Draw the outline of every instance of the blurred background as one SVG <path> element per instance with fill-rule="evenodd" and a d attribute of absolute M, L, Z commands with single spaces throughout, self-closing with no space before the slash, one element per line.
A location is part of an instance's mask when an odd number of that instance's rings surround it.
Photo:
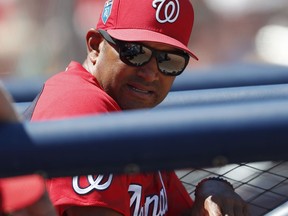
<path fill-rule="evenodd" d="M 71 60 L 83 62 L 86 54 L 85 41 L 85 36 L 88 29 L 96 26 L 99 15 L 105 0 L 71 0 L 67 1 L 53 0 L 0 0 L 0 78 L 9 76 L 30 77 L 38 75 L 50 76 L 65 69 Z M 189 66 L 189 72 L 194 69 L 206 67 L 213 67 L 214 65 L 252 62 L 258 63 L 284 65 L 288 66 L 288 57 L 287 53 L 288 47 L 288 0 L 282 0 L 198 0 L 192 0 L 195 10 L 195 24 L 189 46 L 196 54 L 200 58 L 200 62 L 190 61 Z M 178 33 L 181 34 L 181 28 Z"/>

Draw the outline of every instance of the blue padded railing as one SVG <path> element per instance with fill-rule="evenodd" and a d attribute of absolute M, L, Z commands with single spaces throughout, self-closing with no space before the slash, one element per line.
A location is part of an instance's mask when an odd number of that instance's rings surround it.
<path fill-rule="evenodd" d="M 244 102 L 265 100 L 286 99 L 288 100 L 288 84 L 277 84 L 273 85 L 266 85 L 237 87 L 223 88 L 211 89 L 195 90 L 177 91 L 173 91 L 169 93 L 162 103 L 158 105 L 155 109 L 174 107 L 192 106 L 207 105 L 225 103 L 239 103 Z M 23 113 L 24 110 L 29 106 L 31 102 L 19 102 L 14 104 L 19 113 Z"/>
<path fill-rule="evenodd" d="M 172 91 L 204 89 L 219 88 L 235 87 L 246 86 L 267 85 L 276 84 L 283 84 L 288 83 L 288 66 L 281 66 L 265 64 L 242 64 L 218 65 L 210 66 L 206 68 L 198 69 L 194 69 L 192 68 L 186 71 L 177 78 L 174 83 L 172 87 Z"/>
<path fill-rule="evenodd" d="M 194 90 L 178 91 L 170 92 L 163 102 L 155 109 L 162 108 L 175 107 L 190 106 L 209 105 L 227 103 L 237 103 L 259 101 L 263 100 L 288 99 L 288 84 L 275 84 L 273 85 L 267 85 L 251 86 L 219 88 L 213 89 Z"/>
<path fill-rule="evenodd" d="M 120 113 L 111 113 L 107 115 L 80 117 L 75 119 L 17 124 L 1 124 L 0 129 L 1 144 L 0 161 L 0 177 L 39 172 L 43 172 L 49 176 L 61 176 L 92 173 L 152 171 L 158 169 L 175 169 L 189 167 L 208 167 L 228 163 L 252 162 L 271 160 L 287 160 L 288 142 L 288 101 L 284 99 L 277 99 L 273 100 L 249 101 L 241 103 L 231 103 L 176 107 L 169 109 L 128 111 Z"/>
<path fill-rule="evenodd" d="M 234 87 L 264 85 L 281 84 L 288 84 L 288 67 L 276 66 L 277 65 L 245 64 L 236 64 L 234 65 L 221 65 L 208 68 L 198 69 L 188 68 L 181 76 L 177 77 L 172 87 L 171 91 L 195 90 L 204 89 L 209 89 Z M 31 102 L 41 90 L 42 87 L 45 80 L 44 77 L 37 77 L 33 78 L 12 78 L 7 80 L 3 80 L 6 87 L 13 97 L 15 102 Z"/>

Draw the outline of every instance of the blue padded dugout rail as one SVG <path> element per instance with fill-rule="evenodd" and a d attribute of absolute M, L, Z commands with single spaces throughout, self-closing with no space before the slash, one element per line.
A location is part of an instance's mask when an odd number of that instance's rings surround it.
<path fill-rule="evenodd" d="M 240 103 L 244 102 L 265 100 L 286 99 L 288 100 L 288 84 L 276 84 L 274 85 L 266 85 L 252 86 L 236 87 L 224 88 L 210 89 L 196 90 L 176 91 L 170 92 L 163 102 L 154 109 L 176 107 L 191 106 L 208 105 L 224 103 Z M 31 102 L 20 102 L 15 103 L 15 107 L 21 114 L 29 106 Z"/>
<path fill-rule="evenodd" d="M 14 101 L 17 102 L 31 102 L 37 95 L 40 92 L 45 81 L 44 77 L 32 77 L 25 78 L 15 77 L 11 77 L 3 80 L 2 81 L 5 87 L 12 96 Z"/>
<path fill-rule="evenodd" d="M 231 65 L 215 65 L 211 67 L 199 69 L 200 68 L 187 68 L 181 76 L 177 77 L 172 87 L 171 91 L 196 90 L 203 89 L 220 88 L 261 85 L 284 84 L 288 84 L 288 67 L 263 64 L 235 64 Z M 3 80 L 4 84 L 13 97 L 16 102 L 31 102 L 41 90 L 46 78 L 42 77 L 26 78 L 12 78 Z"/>
<path fill-rule="evenodd" d="M 233 87 L 210 89 L 196 90 L 176 91 L 170 92 L 162 103 L 156 107 L 156 109 L 161 108 L 177 107 L 186 106 L 190 106 L 209 105 L 227 103 L 246 103 L 250 101 L 253 102 L 264 100 L 271 100 L 284 99 L 288 100 L 288 84 L 275 84 L 273 85 L 245 86 L 239 87 Z"/>
<path fill-rule="evenodd" d="M 0 129 L 1 144 L 0 159 L 0 177 L 42 172 L 49 176 L 60 176 L 97 173 L 114 172 L 124 173 L 143 171 L 153 171 L 157 169 L 168 169 L 207 167 L 228 163 L 253 162 L 271 160 L 287 160 L 288 154 L 288 100 L 276 99 L 274 100 L 252 101 L 240 103 L 230 103 L 195 106 L 176 107 L 169 109 L 128 111 L 120 113 L 111 113 L 106 115 L 81 117 L 73 119 L 32 123 L 26 122 L 22 124 L 1 124 Z"/>
<path fill-rule="evenodd" d="M 288 83 L 288 66 L 283 66 L 268 64 L 250 64 L 238 63 L 240 64 L 222 65 L 213 65 L 206 68 L 195 69 L 191 68 L 192 69 L 187 70 L 176 79 L 172 87 L 171 91 L 192 90 L 200 89 L 223 88 L 232 87 L 249 86 L 264 85 L 279 84 L 283 84 Z"/>

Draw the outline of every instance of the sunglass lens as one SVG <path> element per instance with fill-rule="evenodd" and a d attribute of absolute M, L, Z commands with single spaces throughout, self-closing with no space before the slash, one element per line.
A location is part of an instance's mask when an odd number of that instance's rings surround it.
<path fill-rule="evenodd" d="M 168 75 L 177 75 L 181 73 L 185 68 L 187 63 L 186 64 L 186 60 L 183 56 L 171 53 L 167 53 L 163 52 L 158 54 L 157 58 L 159 70 Z"/>
<path fill-rule="evenodd" d="M 146 63 L 150 60 L 152 55 L 152 51 L 149 49 L 139 44 L 130 43 L 126 43 L 121 49 L 120 52 L 121 58 L 125 58 L 130 64 L 136 66 L 140 66 Z"/>

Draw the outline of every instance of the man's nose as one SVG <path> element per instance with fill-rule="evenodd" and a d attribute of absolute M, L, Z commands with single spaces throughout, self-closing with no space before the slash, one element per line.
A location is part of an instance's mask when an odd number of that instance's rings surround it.
<path fill-rule="evenodd" d="M 152 57 L 150 61 L 146 64 L 138 68 L 137 75 L 141 77 L 146 81 L 148 82 L 152 82 L 159 79 L 159 73 L 160 73 L 157 66 L 157 62 L 155 57 Z"/>

